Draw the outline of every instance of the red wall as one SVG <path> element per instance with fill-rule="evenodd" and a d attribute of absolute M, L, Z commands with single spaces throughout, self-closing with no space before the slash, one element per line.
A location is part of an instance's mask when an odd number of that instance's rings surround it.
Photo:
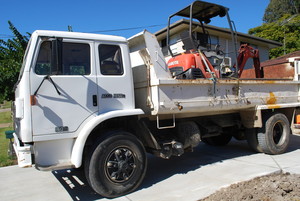
<path fill-rule="evenodd" d="M 263 67 L 264 71 L 264 78 L 288 78 L 293 79 L 294 75 L 294 68 L 288 63 L 284 63 L 282 64 L 278 64 L 276 65 Z M 252 69 L 248 69 L 243 71 L 241 78 L 255 78 L 255 72 L 253 67 Z"/>

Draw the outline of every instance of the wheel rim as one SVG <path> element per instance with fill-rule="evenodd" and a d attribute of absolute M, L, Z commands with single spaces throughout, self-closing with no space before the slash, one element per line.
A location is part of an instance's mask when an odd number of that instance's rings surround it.
<path fill-rule="evenodd" d="M 284 132 L 282 123 L 279 121 L 275 123 L 273 130 L 273 140 L 276 145 L 279 145 L 283 135 L 283 131 Z"/>
<path fill-rule="evenodd" d="M 129 180 L 135 171 L 136 165 L 136 160 L 135 156 L 131 150 L 129 148 L 125 147 L 121 147 L 114 149 L 108 156 L 106 160 L 106 166 L 105 170 L 107 178 L 113 182 L 121 183 L 126 181 Z"/>

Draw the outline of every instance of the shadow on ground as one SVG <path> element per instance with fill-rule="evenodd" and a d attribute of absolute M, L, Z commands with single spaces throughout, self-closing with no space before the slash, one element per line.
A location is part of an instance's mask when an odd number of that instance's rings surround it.
<path fill-rule="evenodd" d="M 144 181 L 138 190 L 146 189 L 157 183 L 167 179 L 176 174 L 185 174 L 189 172 L 211 164 L 227 160 L 249 155 L 257 154 L 250 150 L 250 149 L 245 141 L 240 141 L 232 140 L 227 146 L 221 147 L 214 147 L 206 145 L 202 142 L 192 153 L 186 153 L 180 157 L 172 157 L 171 159 L 167 160 L 148 155 L 148 169 Z M 72 198 L 74 200 L 78 200 L 89 201 L 101 199 L 103 198 L 92 190 L 89 186 L 85 178 L 83 171 L 71 169 L 66 170 L 52 171 L 54 175 L 63 186 Z M 300 136 L 291 136 L 289 149 L 286 152 L 291 152 L 299 149 L 300 140 Z"/>

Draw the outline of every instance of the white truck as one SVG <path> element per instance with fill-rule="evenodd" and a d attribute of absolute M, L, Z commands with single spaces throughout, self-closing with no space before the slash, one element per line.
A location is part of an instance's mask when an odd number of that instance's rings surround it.
<path fill-rule="evenodd" d="M 35 166 L 38 170 L 52 170 L 66 168 L 78 168 L 83 167 L 90 186 L 98 193 L 106 197 L 116 197 L 133 191 L 140 185 L 146 172 L 147 164 L 146 152 L 168 159 L 172 156 L 179 156 L 188 151 L 192 151 L 201 141 L 211 145 L 225 145 L 234 137 L 240 140 L 247 139 L 250 146 L 256 151 L 271 154 L 279 154 L 284 152 L 288 146 L 291 127 L 296 134 L 295 119 L 299 112 L 299 83 L 300 65 L 296 62 L 294 80 L 243 79 L 218 77 L 193 79 L 176 79 L 170 72 L 155 36 L 146 31 L 128 39 L 116 36 L 56 31 L 34 31 L 28 44 L 19 78 L 15 88 L 15 100 L 13 104 L 15 130 L 14 134 L 14 148 L 18 157 L 19 167 Z M 203 15 L 220 10 L 228 14 L 228 9 L 218 5 L 197 1 L 193 5 L 206 6 L 202 11 Z"/>

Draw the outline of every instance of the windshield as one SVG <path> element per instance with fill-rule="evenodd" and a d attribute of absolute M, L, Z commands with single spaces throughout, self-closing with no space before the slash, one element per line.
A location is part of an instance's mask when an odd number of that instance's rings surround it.
<path fill-rule="evenodd" d="M 30 47 L 31 43 L 31 39 L 30 39 L 27 46 L 23 59 L 22 66 L 20 70 L 20 71 L 18 79 L 18 83 L 22 77 L 24 70 L 27 59 L 27 57 Z"/>

